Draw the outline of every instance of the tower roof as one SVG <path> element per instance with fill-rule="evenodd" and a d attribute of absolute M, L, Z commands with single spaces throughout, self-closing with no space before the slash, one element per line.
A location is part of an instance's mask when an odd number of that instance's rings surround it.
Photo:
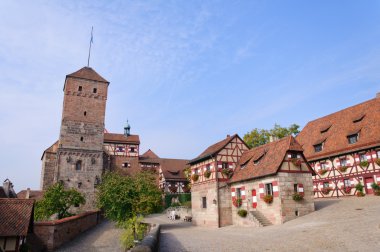
<path fill-rule="evenodd" d="M 94 70 L 90 67 L 84 67 L 79 70 L 66 76 L 67 77 L 81 78 L 82 79 L 90 80 L 107 83 L 110 83 L 101 76 Z"/>

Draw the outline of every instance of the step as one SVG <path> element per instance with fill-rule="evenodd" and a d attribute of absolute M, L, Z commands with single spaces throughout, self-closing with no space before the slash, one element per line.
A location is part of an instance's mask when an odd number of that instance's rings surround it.
<path fill-rule="evenodd" d="M 269 226 L 273 224 L 260 212 L 258 211 L 250 211 L 250 212 L 253 217 L 254 218 L 259 222 L 261 226 Z"/>

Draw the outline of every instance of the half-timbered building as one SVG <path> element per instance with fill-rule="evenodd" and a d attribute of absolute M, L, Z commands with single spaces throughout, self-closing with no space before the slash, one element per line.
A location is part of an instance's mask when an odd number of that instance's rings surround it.
<path fill-rule="evenodd" d="M 261 226 L 271 224 L 281 224 L 285 222 L 307 214 L 314 211 L 314 203 L 312 177 L 313 171 L 307 162 L 303 154 L 303 149 L 299 144 L 292 136 L 288 136 L 279 140 L 257 147 L 243 153 L 240 159 L 232 177 L 229 181 L 229 185 L 231 193 L 230 201 L 232 208 L 232 222 L 234 225 L 253 226 Z M 242 209 L 246 210 L 248 214 L 244 219 L 238 215 L 238 211 Z M 294 199 L 295 196 L 299 198 Z"/>
<path fill-rule="evenodd" d="M 202 225 L 218 227 L 224 226 L 232 224 L 231 212 L 230 193 L 227 183 L 237 164 L 243 152 L 249 149 L 243 140 L 236 134 L 231 136 L 229 135 L 224 139 L 210 146 L 197 157 L 189 162 L 191 169 L 192 189 L 191 187 L 192 197 L 192 210 L 193 222 L 197 225 Z"/>
<path fill-rule="evenodd" d="M 374 194 L 371 186 L 374 182 L 380 184 L 380 94 L 375 98 L 312 121 L 307 124 L 296 138 L 303 147 L 306 158 L 315 171 L 315 176 L 313 176 L 315 197 L 321 198 L 330 197 L 350 196 L 357 194 L 355 186 L 360 183 L 365 186 L 365 194 Z"/>

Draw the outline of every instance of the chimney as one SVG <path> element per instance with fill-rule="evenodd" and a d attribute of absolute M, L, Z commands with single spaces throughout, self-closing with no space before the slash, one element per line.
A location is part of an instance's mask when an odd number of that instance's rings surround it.
<path fill-rule="evenodd" d="M 25 198 L 28 199 L 30 198 L 30 188 L 27 188 L 27 190 Z"/>
<path fill-rule="evenodd" d="M 380 98 L 380 93 L 379 91 L 376 95 L 376 98 Z"/>
<path fill-rule="evenodd" d="M 7 180 L 4 180 L 3 184 L 3 188 L 5 193 L 8 198 L 9 198 L 9 195 L 11 183 L 9 180 L 10 179 L 5 179 Z"/>
<path fill-rule="evenodd" d="M 230 135 L 228 133 L 226 138 L 230 138 Z"/>

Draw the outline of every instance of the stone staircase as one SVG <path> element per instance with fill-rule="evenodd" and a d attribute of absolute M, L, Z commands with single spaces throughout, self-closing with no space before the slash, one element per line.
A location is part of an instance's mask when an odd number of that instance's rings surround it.
<path fill-rule="evenodd" d="M 259 225 L 263 227 L 272 225 L 272 224 L 261 212 L 257 211 L 250 211 L 250 213 L 255 220 L 259 223 Z"/>

